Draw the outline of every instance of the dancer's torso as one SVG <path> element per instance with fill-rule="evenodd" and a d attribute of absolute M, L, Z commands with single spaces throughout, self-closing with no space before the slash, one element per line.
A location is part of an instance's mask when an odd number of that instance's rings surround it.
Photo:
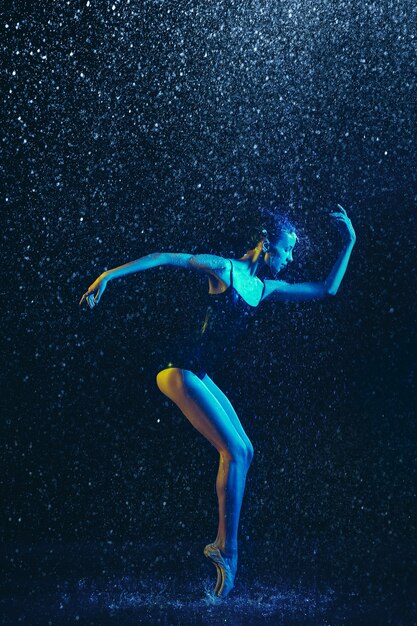
<path fill-rule="evenodd" d="M 236 345 L 238 340 L 247 329 L 249 321 L 256 312 L 258 303 L 261 299 L 264 285 L 259 279 L 255 278 L 246 279 L 239 270 L 234 268 L 233 262 L 229 260 L 230 266 L 230 280 L 217 282 L 224 291 L 216 293 L 206 293 L 203 301 L 204 313 L 203 318 L 195 333 L 177 337 L 170 347 L 167 355 L 168 359 L 165 366 L 189 369 L 203 378 L 205 373 L 209 373 L 219 368 L 227 355 Z"/>

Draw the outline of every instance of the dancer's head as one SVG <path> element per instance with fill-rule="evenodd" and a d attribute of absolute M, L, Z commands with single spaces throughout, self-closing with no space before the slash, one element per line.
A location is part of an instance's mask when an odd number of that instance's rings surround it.
<path fill-rule="evenodd" d="M 258 242 L 255 248 L 247 253 L 245 257 L 251 257 L 254 263 L 259 258 L 263 258 L 264 263 L 270 268 L 273 273 L 277 273 L 289 263 L 293 261 L 293 257 L 292 253 L 298 238 L 296 232 L 296 228 L 286 215 L 276 211 L 266 209 L 262 211 L 263 217 L 263 227 L 257 238 Z M 259 241 L 259 235 L 261 235 L 261 239 Z"/>
<path fill-rule="evenodd" d="M 297 236 L 294 229 L 288 230 L 281 230 L 279 234 L 274 235 L 271 239 L 267 238 L 263 243 L 264 261 L 270 268 L 273 272 L 278 272 L 289 263 L 293 261 L 292 252 L 297 240 Z"/>

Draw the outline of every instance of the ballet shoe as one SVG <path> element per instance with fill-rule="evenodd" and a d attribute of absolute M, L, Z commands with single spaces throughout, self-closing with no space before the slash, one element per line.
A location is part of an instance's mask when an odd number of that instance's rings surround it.
<path fill-rule="evenodd" d="M 218 547 L 214 544 L 208 544 L 204 549 L 204 555 L 215 565 L 217 574 L 217 578 L 215 586 L 213 592 L 214 595 L 216 595 L 217 591 L 221 584 L 222 580 L 222 576 L 221 571 L 215 560 L 212 558 L 212 554 L 217 548 Z"/>
<path fill-rule="evenodd" d="M 217 581 L 213 593 L 218 597 L 226 597 L 232 589 L 234 585 L 234 574 L 225 560 L 219 548 L 214 544 L 208 544 L 204 549 L 204 555 L 209 559 L 210 559 L 215 566 L 217 571 Z"/>

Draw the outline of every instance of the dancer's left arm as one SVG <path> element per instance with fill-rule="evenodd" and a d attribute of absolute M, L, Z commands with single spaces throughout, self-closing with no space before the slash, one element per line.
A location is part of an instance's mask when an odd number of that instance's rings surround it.
<path fill-rule="evenodd" d="M 330 213 L 330 216 L 334 219 L 343 239 L 343 248 L 337 260 L 326 279 L 321 282 L 312 282 L 291 284 L 278 280 L 265 280 L 265 286 L 263 299 L 286 301 L 302 301 L 322 299 L 336 294 L 346 271 L 354 244 L 356 240 L 356 235 L 351 222 L 345 210 L 338 204 L 340 211 Z"/>

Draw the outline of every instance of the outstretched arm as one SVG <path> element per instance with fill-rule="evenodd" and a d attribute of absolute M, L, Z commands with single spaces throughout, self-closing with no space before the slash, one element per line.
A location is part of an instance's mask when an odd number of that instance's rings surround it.
<path fill-rule="evenodd" d="M 182 253 L 153 253 L 146 256 L 108 271 L 104 273 L 109 280 L 133 273 L 139 272 L 156 267 L 164 265 L 172 265 L 187 268 L 193 255 Z"/>
<path fill-rule="evenodd" d="M 153 253 L 110 270 L 106 271 L 99 276 L 83 295 L 80 301 L 80 306 L 85 299 L 90 309 L 99 302 L 102 295 L 109 281 L 119 277 L 153 268 L 160 266 L 167 266 L 180 267 L 186 269 L 192 269 L 217 276 L 221 276 L 226 269 L 226 260 L 221 257 L 213 255 L 193 255 L 185 253 L 164 253 Z"/>
<path fill-rule="evenodd" d="M 343 207 L 339 206 L 340 212 L 334 212 L 330 214 L 335 220 L 342 235 L 344 243 L 343 248 L 337 260 L 326 279 L 321 282 L 314 282 L 290 284 L 283 281 L 275 280 L 265 280 L 265 287 L 263 299 L 287 301 L 305 301 L 309 300 L 322 299 L 336 294 L 346 271 L 352 250 L 356 240 L 356 236 L 352 224 Z"/>

